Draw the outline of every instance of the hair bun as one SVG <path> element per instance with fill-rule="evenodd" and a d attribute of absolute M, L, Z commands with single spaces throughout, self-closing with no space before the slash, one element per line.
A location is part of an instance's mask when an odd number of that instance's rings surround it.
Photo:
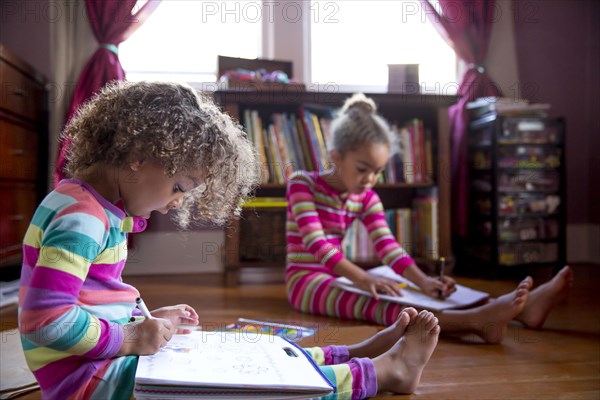
<path fill-rule="evenodd" d="M 361 110 L 366 113 L 369 114 L 375 113 L 377 108 L 375 102 L 371 99 L 367 97 L 362 93 L 356 93 L 350 98 L 346 100 L 342 109 L 342 113 L 345 113 L 353 109 Z"/>

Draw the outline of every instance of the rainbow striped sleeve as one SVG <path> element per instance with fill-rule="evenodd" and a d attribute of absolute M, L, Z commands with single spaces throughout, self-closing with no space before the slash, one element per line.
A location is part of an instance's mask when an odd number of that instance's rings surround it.
<path fill-rule="evenodd" d="M 65 185 L 46 198 L 36 212 L 24 240 L 25 258 L 23 267 L 19 319 L 19 324 L 27 360 L 30 367 L 34 372 L 47 364 L 72 355 L 91 359 L 108 358 L 116 355 L 124 339 L 121 325 L 95 316 L 82 308 L 79 299 L 82 286 L 88 275 L 91 263 L 97 259 L 107 244 L 110 228 L 107 215 L 103 207 L 97 203 L 89 201 L 87 192 L 78 190 L 71 185 Z"/>
<path fill-rule="evenodd" d="M 25 358 L 40 386 L 43 399 L 128 398 L 132 391 L 137 360 L 135 356 L 115 357 L 124 341 L 122 325 L 129 322 L 139 292 L 134 287 L 123 282 L 121 275 L 127 256 L 127 232 L 142 231 L 146 220 L 135 220 L 126 216 L 123 210 L 106 200 L 89 185 L 76 179 L 62 180 L 37 208 L 24 238 L 19 300 L 19 327 Z"/>
<path fill-rule="evenodd" d="M 395 238 L 390 230 L 386 220 L 383 206 L 379 197 L 375 191 L 371 190 L 366 194 L 361 212 L 359 217 L 367 229 L 376 251 L 380 259 L 385 264 L 391 267 L 396 273 L 401 274 L 409 265 L 414 264 L 414 261 L 400 245 Z"/>
<path fill-rule="evenodd" d="M 288 257 L 293 259 L 295 253 L 301 253 L 305 248 L 313 256 L 315 260 L 328 268 L 333 269 L 344 257 L 339 248 L 327 240 L 315 201 L 315 196 L 313 186 L 313 181 L 307 176 L 301 173 L 297 173 L 290 176 L 288 183 L 288 190 L 287 194 L 288 202 L 288 209 L 296 225 L 294 228 L 298 230 L 301 241 L 295 247 L 293 242 L 288 243 Z"/>

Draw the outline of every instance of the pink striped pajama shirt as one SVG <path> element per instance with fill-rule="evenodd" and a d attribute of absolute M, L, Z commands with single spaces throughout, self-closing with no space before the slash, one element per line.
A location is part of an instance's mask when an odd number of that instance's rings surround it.
<path fill-rule="evenodd" d="M 333 188 L 315 172 L 298 171 L 290 176 L 287 189 L 287 256 L 286 279 L 288 298 L 293 307 L 299 311 L 348 319 L 362 320 L 387 326 L 395 322 L 403 306 L 399 304 L 376 300 L 371 297 L 343 291 L 333 285 L 333 281 L 338 275 L 332 270 L 344 257 L 341 248 L 341 244 L 346 231 L 357 218 L 365 225 L 380 260 L 400 275 L 408 265 L 415 263 L 394 238 L 386 222 L 383 206 L 377 194 L 372 189 L 360 194 L 349 194 L 344 196 Z"/>

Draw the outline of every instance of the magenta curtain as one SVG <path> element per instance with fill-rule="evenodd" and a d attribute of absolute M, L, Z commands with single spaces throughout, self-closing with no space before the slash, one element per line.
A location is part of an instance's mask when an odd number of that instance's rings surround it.
<path fill-rule="evenodd" d="M 459 58 L 468 64 L 468 68 L 461 80 L 458 92 L 459 99 L 457 103 L 449 108 L 451 135 L 452 223 L 453 232 L 462 237 L 466 236 L 468 224 L 468 177 L 467 138 L 468 118 L 465 107 L 466 103 L 483 96 L 502 96 L 501 91 L 487 75 L 482 65 L 485 59 L 494 18 L 494 0 L 439 0 L 436 8 L 426 0 L 420 0 L 429 19 L 441 35 L 454 50 Z"/>
<path fill-rule="evenodd" d="M 125 80 L 125 74 L 118 57 L 118 45 L 127 39 L 131 34 L 137 30 L 159 5 L 161 0 L 150 0 L 141 7 L 136 6 L 137 0 L 86 0 L 86 8 L 89 21 L 95 36 L 99 44 L 98 48 L 84 67 L 78 80 L 73 97 L 70 103 L 65 121 L 68 122 L 82 104 L 95 94 L 107 83 L 113 80 Z M 70 141 L 62 141 L 59 145 L 59 150 L 54 175 L 54 182 L 55 186 L 65 176 L 64 169 L 66 162 L 66 155 L 70 145 Z"/>

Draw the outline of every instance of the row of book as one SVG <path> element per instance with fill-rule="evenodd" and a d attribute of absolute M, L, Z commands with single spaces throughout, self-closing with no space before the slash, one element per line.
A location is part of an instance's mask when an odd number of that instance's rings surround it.
<path fill-rule="evenodd" d="M 254 144 L 261 160 L 261 183 L 271 183 L 284 184 L 291 173 L 297 170 L 322 171 L 331 168 L 329 155 L 330 129 L 332 118 L 332 110 L 326 109 L 315 110 L 300 106 L 297 113 L 284 112 L 271 114 L 265 119 L 258 110 L 248 109 L 243 110 L 243 123 L 250 139 Z M 431 132 L 423 128 L 423 120 L 413 119 L 401 126 L 392 126 L 401 151 L 392 157 L 381 177 L 380 183 L 433 183 L 433 166 Z"/>
<path fill-rule="evenodd" d="M 326 113 L 320 116 L 306 108 L 300 108 L 297 115 L 293 113 L 274 113 L 270 115 L 270 120 L 264 120 L 257 110 L 246 109 L 243 114 L 244 124 L 250 139 L 254 144 L 261 159 L 262 169 L 262 176 L 261 183 L 286 183 L 288 175 L 297 170 L 324 170 L 330 167 L 326 144 L 329 140 L 329 125 L 332 117 Z"/>
<path fill-rule="evenodd" d="M 393 235 L 407 253 L 413 257 L 437 260 L 439 256 L 438 247 L 438 199 L 434 196 L 424 196 L 413 199 L 412 208 L 385 209 L 386 220 Z M 358 220 L 349 228 L 342 245 L 343 251 L 347 258 L 357 261 L 370 261 L 378 258 L 366 227 Z"/>
<path fill-rule="evenodd" d="M 407 122 L 402 126 L 393 125 L 392 128 L 396 135 L 400 149 L 400 152 L 391 158 L 383 174 L 383 182 L 392 183 L 433 183 L 433 153 L 432 146 L 431 131 L 424 128 L 422 120 L 415 118 Z"/>

